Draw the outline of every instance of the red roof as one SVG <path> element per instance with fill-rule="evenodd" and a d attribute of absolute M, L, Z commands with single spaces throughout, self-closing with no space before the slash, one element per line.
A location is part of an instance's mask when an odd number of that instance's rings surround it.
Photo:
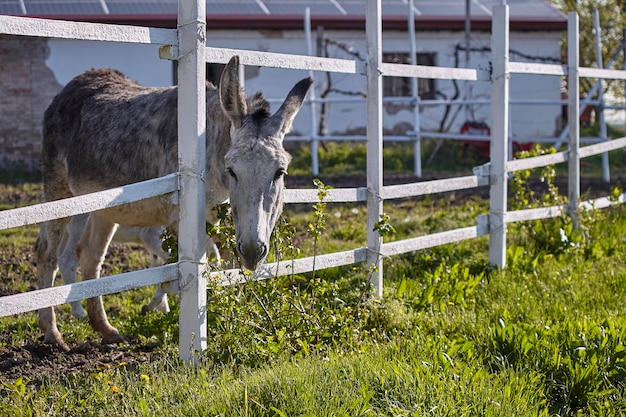
<path fill-rule="evenodd" d="M 366 0 L 206 0 L 207 16 L 207 28 L 212 29 L 235 29 L 240 30 L 253 29 L 302 29 L 305 10 L 309 8 L 313 27 L 321 26 L 334 29 L 365 29 Z M 111 23 L 171 28 L 176 27 L 177 13 L 177 0 L 56 0 L 52 1 L 32 0 L 0 2 L 0 14 L 5 14 L 64 20 Z M 546 0 L 520 0 L 511 2 L 509 9 L 511 30 L 535 30 L 564 31 L 567 27 L 567 17 Z M 415 25 L 417 30 L 464 30 L 466 15 L 466 0 L 414 0 Z M 407 30 L 408 0 L 382 0 L 383 28 L 389 30 Z M 470 0 L 471 30 L 491 30 L 491 12 L 494 5 L 500 4 L 502 0 Z"/>

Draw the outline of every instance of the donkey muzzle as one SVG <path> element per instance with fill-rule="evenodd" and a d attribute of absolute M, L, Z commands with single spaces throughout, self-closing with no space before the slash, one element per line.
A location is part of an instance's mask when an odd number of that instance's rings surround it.
<path fill-rule="evenodd" d="M 237 250 L 240 256 L 244 267 L 249 270 L 254 271 L 265 258 L 268 252 L 268 248 L 267 244 L 261 241 L 257 241 L 255 242 L 238 242 L 237 246 Z"/>

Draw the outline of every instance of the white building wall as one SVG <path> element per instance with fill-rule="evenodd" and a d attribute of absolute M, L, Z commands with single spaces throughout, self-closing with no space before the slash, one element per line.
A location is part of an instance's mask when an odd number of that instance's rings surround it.
<path fill-rule="evenodd" d="M 173 67 L 171 62 L 159 59 L 158 52 L 158 46 L 141 44 L 126 44 L 110 42 L 83 41 L 64 39 L 48 39 L 48 45 L 51 53 L 45 63 L 53 72 L 61 85 L 65 85 L 75 76 L 89 69 L 108 67 L 118 69 L 131 78 L 146 86 L 168 86 L 173 84 Z"/>
<path fill-rule="evenodd" d="M 149 45 L 116 44 L 62 40 L 49 40 L 50 56 L 46 62 L 62 86 L 74 76 L 88 69 L 107 66 L 118 69 L 144 85 L 157 86 L 171 85 L 173 78 L 173 63 L 158 59 L 158 47 Z M 308 54 L 303 31 L 208 31 L 207 46 L 299 54 Z M 511 133 L 518 138 L 553 137 L 562 110 L 560 105 L 515 105 L 511 106 Z M 560 56 L 561 33 L 545 32 L 514 32 L 511 36 L 511 61 L 555 62 Z M 247 68 L 245 84 L 249 93 L 260 91 L 277 106 L 296 82 L 306 76 L 308 72 L 267 68 Z M 456 45 L 464 45 L 463 33 L 458 32 L 441 31 L 425 33 L 417 32 L 417 52 L 436 52 L 438 66 L 465 66 L 465 52 L 456 50 Z M 512 99 L 548 99 L 557 100 L 561 99 L 560 78 L 551 76 L 512 75 L 510 90 Z M 329 135 L 344 132 L 361 133 L 365 126 L 365 100 L 361 102 L 332 103 L 327 114 Z M 456 133 L 466 120 L 483 121 L 490 125 L 489 105 L 474 105 L 468 108 L 451 107 L 445 126 Z M 469 67 L 489 68 L 490 52 L 490 32 L 474 32 L 471 41 L 472 52 Z M 388 105 L 383 127 L 389 132 L 412 128 L 413 114 L 407 106 Z M 326 37 L 354 48 L 355 52 L 365 56 L 365 33 L 356 31 L 329 31 L 325 32 Z M 365 92 L 365 77 L 345 74 L 332 74 L 332 87 L 338 90 L 353 93 Z M 444 113 L 444 107 L 422 106 L 420 113 L 422 131 L 438 131 Z M 409 41 L 405 32 L 385 32 L 383 36 L 383 52 L 409 52 Z M 460 93 L 469 90 L 469 97 L 475 99 L 488 99 L 489 82 L 471 82 L 468 89 L 463 82 L 457 82 Z M 307 135 L 311 133 L 310 112 L 301 111 L 294 125 L 295 134 Z M 456 91 L 452 81 L 437 80 L 435 88 L 442 94 L 438 98 L 455 98 Z M 317 97 L 327 86 L 326 73 L 314 74 Z M 331 46 L 331 57 L 346 58 L 348 54 Z M 348 98 L 352 101 L 356 97 L 332 92 L 328 98 Z"/>

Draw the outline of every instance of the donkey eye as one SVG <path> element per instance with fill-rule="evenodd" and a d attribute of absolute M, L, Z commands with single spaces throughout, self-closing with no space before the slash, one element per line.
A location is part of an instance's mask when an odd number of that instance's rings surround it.
<path fill-rule="evenodd" d="M 276 181 L 278 180 L 285 175 L 287 175 L 287 171 L 281 168 L 276 171 L 274 177 L 274 181 Z"/>
<path fill-rule="evenodd" d="M 232 168 L 227 168 L 227 171 L 230 176 L 236 181 L 237 181 L 237 177 Z"/>

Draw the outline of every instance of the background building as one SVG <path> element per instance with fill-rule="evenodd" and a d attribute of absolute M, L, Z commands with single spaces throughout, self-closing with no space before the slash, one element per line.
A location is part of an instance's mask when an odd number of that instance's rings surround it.
<path fill-rule="evenodd" d="M 20 168 L 35 171 L 39 166 L 41 119 L 45 109 L 55 95 L 72 77 L 90 68 L 109 67 L 119 69 L 144 85 L 165 86 L 175 83 L 174 63 L 159 59 L 156 46 L 0 36 L 0 149 L 0 169 Z M 217 1 L 207 0 L 207 46 L 298 54 L 309 54 L 308 44 L 313 45 L 311 54 L 340 58 L 361 59 L 365 50 L 365 0 L 263 0 Z M 414 0 L 416 60 L 417 64 L 489 69 L 491 56 L 490 47 L 491 9 L 497 0 Z M 64 1 L 16 0 L 0 2 L 0 13 L 21 16 L 173 28 L 176 24 L 177 0 L 126 1 L 118 0 L 70 0 Z M 467 121 L 489 123 L 490 111 L 487 103 L 490 85 L 487 81 L 470 83 L 420 79 L 418 83 L 420 97 L 419 118 L 421 132 L 446 131 L 458 133 Z M 565 16 L 545 0 L 509 0 L 511 33 L 510 56 L 512 61 L 554 63 L 561 63 L 561 39 L 567 24 Z M 334 101 L 317 107 L 316 133 L 326 135 L 361 135 L 365 128 L 365 81 L 363 76 L 315 73 L 315 95 Z M 540 137 L 552 137 L 560 129 L 562 105 L 556 104 L 515 104 L 511 106 L 511 134 L 522 141 Z M 409 5 L 407 0 L 383 0 L 383 57 L 386 62 L 410 63 L 411 46 L 408 24 Z M 294 83 L 308 74 L 299 71 L 245 67 L 245 85 L 248 92 L 263 91 L 266 97 L 280 102 Z M 560 77 L 514 75 L 511 81 L 510 94 L 512 100 L 529 99 L 560 100 L 562 87 Z M 415 130 L 414 100 L 386 101 L 385 134 L 402 135 Z M 384 82 L 385 95 L 389 97 L 411 95 L 411 80 L 386 78 Z M 311 112 L 301 111 L 294 125 L 294 135 L 308 136 L 312 134 Z M 472 105 L 428 105 L 428 100 L 453 100 L 472 99 Z M 207 77 L 216 81 L 221 71 L 221 65 L 207 64 Z M 310 11 L 311 32 L 309 40 L 304 30 L 304 18 L 307 7 Z M 469 24 L 471 36 L 466 36 Z"/>

